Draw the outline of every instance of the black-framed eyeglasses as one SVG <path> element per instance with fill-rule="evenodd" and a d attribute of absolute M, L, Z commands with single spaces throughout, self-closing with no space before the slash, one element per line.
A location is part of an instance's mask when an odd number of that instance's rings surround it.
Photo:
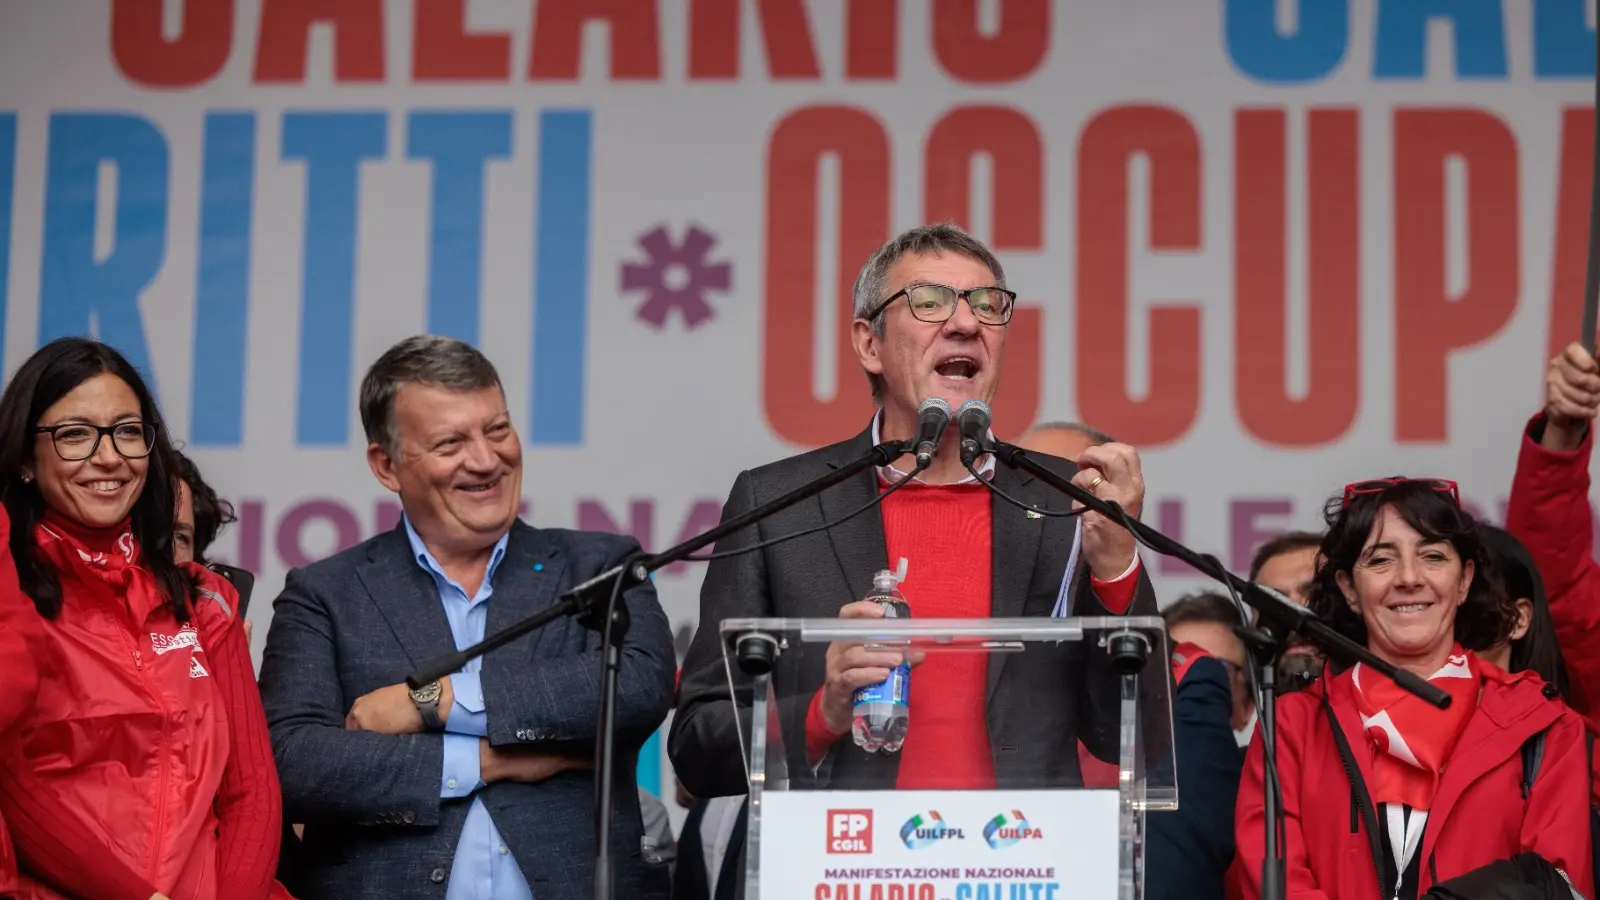
<path fill-rule="evenodd" d="M 920 321 L 939 325 L 952 318 L 960 301 L 965 299 L 975 318 L 983 325 L 1000 326 L 1007 324 L 1012 316 L 1016 297 L 1014 292 L 994 286 L 978 287 L 962 290 L 939 284 L 913 284 L 890 296 L 862 317 L 870 323 L 896 300 L 905 297 L 913 316 Z"/>
<path fill-rule="evenodd" d="M 80 461 L 93 458 L 103 437 L 110 435 L 115 450 L 124 458 L 135 459 L 147 457 L 153 449 L 156 427 L 153 423 L 138 421 L 125 421 L 108 426 L 100 426 L 83 423 L 66 423 L 57 425 L 35 427 L 35 433 L 50 435 L 56 454 L 65 461 Z"/>

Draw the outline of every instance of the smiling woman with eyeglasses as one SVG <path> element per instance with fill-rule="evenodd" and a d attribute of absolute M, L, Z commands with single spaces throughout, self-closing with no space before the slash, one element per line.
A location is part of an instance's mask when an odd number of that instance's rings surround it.
<path fill-rule="evenodd" d="M 20 863 L 19 898 L 91 897 L 188 900 L 287 897 L 273 879 L 280 841 L 281 799 L 263 712 L 231 585 L 202 566 L 176 563 L 172 546 L 178 466 L 153 398 L 138 372 L 114 349 L 95 341 L 72 337 L 48 344 L 22 365 L 0 398 L 0 499 L 13 524 L 9 542 L 21 587 L 43 621 L 48 662 L 34 704 L 0 741 L 0 809 L 11 827 Z"/>
<path fill-rule="evenodd" d="M 1582 720 L 1534 672 L 1509 673 L 1475 655 L 1505 642 L 1518 617 L 1495 569 L 1497 559 L 1471 516 L 1462 509 L 1456 483 L 1440 479 L 1389 478 L 1352 484 L 1330 503 L 1310 605 L 1329 624 L 1385 661 L 1427 680 L 1451 697 L 1447 709 L 1433 707 L 1365 666 L 1332 667 L 1305 691 L 1279 699 L 1277 754 L 1285 818 L 1288 897 L 1413 899 L 1433 886 L 1519 854 L 1536 854 L 1563 873 L 1585 897 L 1592 893 L 1586 745 Z M 1250 747 L 1239 795 L 1235 831 L 1248 897 L 1259 896 L 1264 832 L 1263 750 L 1259 732 Z"/>

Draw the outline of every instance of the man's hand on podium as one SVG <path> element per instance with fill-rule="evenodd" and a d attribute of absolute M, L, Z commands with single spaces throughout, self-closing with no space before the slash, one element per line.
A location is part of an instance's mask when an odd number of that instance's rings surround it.
<path fill-rule="evenodd" d="M 919 665 L 925 654 L 919 651 L 906 654 L 897 651 L 872 650 L 859 643 L 833 642 L 827 650 L 825 679 L 821 694 L 820 711 L 827 726 L 834 734 L 844 734 L 850 730 L 853 714 L 853 694 L 859 689 L 883 682 L 903 660 L 914 666 Z M 840 609 L 840 618 L 882 618 L 885 610 L 879 603 L 863 599 L 846 605 Z"/>

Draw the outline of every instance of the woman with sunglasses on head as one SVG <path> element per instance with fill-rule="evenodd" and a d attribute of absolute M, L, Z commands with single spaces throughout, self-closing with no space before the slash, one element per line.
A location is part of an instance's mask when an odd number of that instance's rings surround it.
<path fill-rule="evenodd" d="M 1502 588 L 1475 521 L 1461 509 L 1455 483 L 1430 479 L 1388 479 L 1351 485 L 1330 506 L 1310 606 L 1333 627 L 1387 662 L 1425 679 L 1451 697 L 1447 709 L 1433 707 L 1366 666 L 1329 667 L 1309 689 L 1278 698 L 1278 756 L 1289 898 L 1415 898 L 1436 884 L 1525 852 L 1542 856 L 1587 897 L 1592 891 L 1587 758 L 1582 720 L 1533 672 L 1509 673 L 1475 656 L 1506 641 L 1516 623 L 1516 610 Z M 1259 897 L 1264 843 L 1263 749 L 1259 730 L 1249 749 L 1238 800 L 1235 831 L 1247 897 Z M 1543 752 L 1538 776 L 1524 796 L 1522 746 L 1542 734 Z"/>
<path fill-rule="evenodd" d="M 0 742 L 0 808 L 11 825 L 20 863 L 19 898 L 87 897 L 135 900 L 251 900 L 286 896 L 273 881 L 280 837 L 281 799 L 263 713 L 231 586 L 201 566 L 174 562 L 172 537 L 177 468 L 157 407 L 139 373 L 114 349 L 93 340 L 68 338 L 46 345 L 21 366 L 0 398 L 0 500 L 13 523 L 9 544 L 22 588 L 43 618 L 47 665 L 35 704 Z"/>

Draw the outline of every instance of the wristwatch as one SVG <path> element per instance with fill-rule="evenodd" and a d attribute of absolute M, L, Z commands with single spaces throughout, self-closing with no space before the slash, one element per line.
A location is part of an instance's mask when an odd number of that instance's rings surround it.
<path fill-rule="evenodd" d="M 430 730 L 439 730 L 443 728 L 444 724 L 439 714 L 439 701 L 442 691 L 440 681 L 435 681 L 409 691 L 409 696 L 418 709 L 425 727 Z"/>

